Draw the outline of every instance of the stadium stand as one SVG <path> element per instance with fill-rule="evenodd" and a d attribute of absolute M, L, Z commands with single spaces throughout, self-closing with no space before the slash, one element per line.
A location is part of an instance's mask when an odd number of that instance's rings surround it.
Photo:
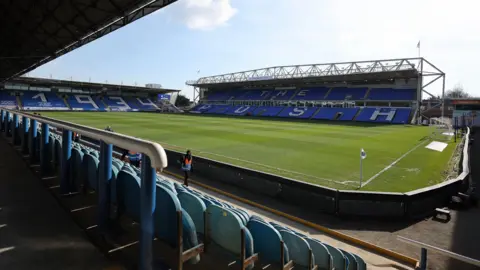
<path fill-rule="evenodd" d="M 179 243 L 177 238 L 179 225 L 182 229 L 183 252 L 187 251 L 200 246 L 214 244 L 235 258 L 241 257 L 243 248 L 246 262 L 248 258 L 259 258 L 248 265 L 245 269 L 253 269 L 256 264 L 263 265 L 293 266 L 300 269 L 335 269 L 367 269 L 365 261 L 359 256 L 347 252 L 302 234 L 288 227 L 267 221 L 244 210 L 210 196 L 157 175 L 155 208 L 154 217 L 154 233 L 157 238 L 174 248 L 178 247 Z M 118 207 L 119 215 L 128 217 L 136 222 L 140 221 L 140 181 L 142 173 L 140 169 L 113 157 L 112 164 L 112 177 L 110 181 L 110 195 L 112 204 Z M 83 187 L 97 192 L 99 181 L 99 171 L 101 166 L 99 151 L 83 141 L 79 143 L 72 141 L 72 157 L 70 179 L 77 190 Z M 63 138 L 54 131 L 50 133 L 49 138 L 53 146 L 48 148 L 48 155 L 53 164 L 59 165 L 63 144 Z M 199 252 L 188 258 L 188 262 L 192 264 L 200 264 L 204 254 Z M 36 148 L 40 145 L 41 130 L 39 128 L 38 132 Z"/>
<path fill-rule="evenodd" d="M 34 91 L 16 92 L 6 92 L 0 92 L 0 106 L 10 109 L 16 108 L 33 111 L 50 110 L 99 111 L 158 111 L 178 113 L 184 112 L 174 105 L 168 100 L 158 100 L 156 103 L 149 98 L 131 96 L 127 97 L 117 96 L 96 96 L 85 94 L 64 95 L 61 97 L 55 93 L 49 92 L 38 92 Z"/>
<path fill-rule="evenodd" d="M 412 109 L 408 108 L 381 107 L 331 108 L 325 107 L 321 108 L 313 107 L 306 107 L 262 106 L 258 107 L 252 106 L 240 106 L 220 105 L 200 104 L 193 108 L 191 112 L 195 113 L 210 114 L 222 114 L 243 116 L 249 114 L 254 116 L 292 118 L 323 120 L 353 121 L 383 123 L 404 124 L 409 122 Z"/>
<path fill-rule="evenodd" d="M 105 106 L 104 105 L 102 106 L 101 102 L 98 103 L 94 101 L 94 99 L 89 95 L 72 95 L 67 98 L 67 101 L 71 108 L 76 111 L 78 110 L 89 111 L 100 111 L 102 107 L 104 110 Z"/>
<path fill-rule="evenodd" d="M 59 98 L 56 94 L 52 93 L 34 92 L 26 92 L 21 95 L 21 100 L 22 106 L 24 110 L 69 110 L 63 99 Z"/>
<path fill-rule="evenodd" d="M 17 100 L 15 96 L 7 92 L 0 92 L 0 106 L 10 109 L 15 108 L 18 106 Z"/>
<path fill-rule="evenodd" d="M 351 121 L 400 124 L 409 123 L 414 111 L 408 104 L 416 99 L 416 89 L 403 89 L 372 87 L 303 87 L 298 89 L 275 90 L 271 89 L 252 89 L 218 90 L 209 93 L 194 107 L 190 111 L 191 113 L 204 114 L 218 114 L 242 116 L 253 116 L 326 120 Z M 376 105 L 366 105 L 366 102 L 377 101 Z M 399 107 L 392 106 L 394 104 Z"/>

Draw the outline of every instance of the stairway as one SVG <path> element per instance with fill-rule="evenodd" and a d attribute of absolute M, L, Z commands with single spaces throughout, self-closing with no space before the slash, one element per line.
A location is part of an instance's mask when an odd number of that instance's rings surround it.
<path fill-rule="evenodd" d="M 372 88 L 369 87 L 366 92 L 365 97 L 364 95 L 363 100 L 367 100 L 367 96 L 368 97 L 370 92 Z"/>
<path fill-rule="evenodd" d="M 67 107 L 70 109 L 68 110 L 72 110 L 72 109 L 70 105 L 65 97 L 62 98 L 62 99 Z"/>
<path fill-rule="evenodd" d="M 16 98 L 19 110 L 23 110 L 23 106 L 20 96 L 16 96 Z"/>

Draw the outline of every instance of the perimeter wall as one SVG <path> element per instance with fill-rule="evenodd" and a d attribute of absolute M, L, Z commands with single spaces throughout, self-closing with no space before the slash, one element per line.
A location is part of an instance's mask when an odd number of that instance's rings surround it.
<path fill-rule="evenodd" d="M 469 159 L 470 129 L 463 139 L 464 143 L 460 163 L 461 172 L 457 178 L 445 181 L 439 184 L 405 193 L 374 192 L 343 190 L 338 190 L 295 180 L 245 168 L 200 157 L 195 157 L 193 177 L 197 181 L 201 182 L 201 178 L 238 187 L 248 191 L 270 197 L 295 206 L 300 206 L 315 212 L 321 212 L 345 216 L 363 216 L 383 218 L 395 218 L 402 219 L 423 217 L 432 214 L 437 207 L 442 207 L 449 203 L 451 196 L 458 193 L 462 185 L 470 177 Z M 176 151 L 166 150 L 169 164 L 168 171 L 181 174 L 179 162 L 184 154 Z"/>
<path fill-rule="evenodd" d="M 195 157 L 193 177 L 198 182 L 203 178 L 212 181 L 234 186 L 256 194 L 260 194 L 295 206 L 300 206 L 313 212 L 328 213 L 343 216 L 361 216 L 377 218 L 402 219 L 421 218 L 432 214 L 437 207 L 442 207 L 448 204 L 452 196 L 458 193 L 464 183 L 469 181 L 470 174 L 469 161 L 470 128 L 463 139 L 462 157 L 460 161 L 460 174 L 457 178 L 445 181 L 439 184 L 405 193 L 373 192 L 345 190 L 338 190 L 295 180 L 245 168 L 200 157 Z M 184 153 L 166 150 L 169 164 L 167 170 L 178 174 L 182 174 L 179 163 Z M 93 146 L 99 143 L 88 138 L 82 138 Z M 118 153 L 122 153 L 123 149 L 113 148 Z"/>

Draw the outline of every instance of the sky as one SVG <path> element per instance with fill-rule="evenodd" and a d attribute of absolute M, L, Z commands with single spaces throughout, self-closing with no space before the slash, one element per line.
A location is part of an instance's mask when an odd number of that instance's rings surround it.
<path fill-rule="evenodd" d="M 462 84 L 466 91 L 475 96 L 480 96 L 477 79 L 479 68 L 475 65 L 480 59 L 480 17 L 477 13 L 480 6 L 478 0 L 405 0 L 399 1 L 379 0 L 180 0 L 171 5 L 42 66 L 27 75 L 32 76 L 134 85 L 143 85 L 147 83 L 160 83 L 166 88 L 181 89 L 183 94 L 193 97 L 193 89 L 185 85 L 185 81 L 201 77 L 273 66 L 400 58 L 418 56 L 417 42 L 421 43 L 420 54 L 446 73 L 446 89 Z M 439 82 L 426 89 L 435 94 L 441 93 L 441 83 Z"/>

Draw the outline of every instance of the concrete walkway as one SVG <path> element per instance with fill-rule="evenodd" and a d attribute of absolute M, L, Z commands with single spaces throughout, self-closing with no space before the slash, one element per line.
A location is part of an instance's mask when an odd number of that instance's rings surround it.
<path fill-rule="evenodd" d="M 12 146 L 8 144 L 3 136 L 0 139 L 0 269 L 30 270 L 35 269 L 63 270 L 72 269 L 118 269 L 101 254 L 84 236 L 80 230 L 45 187 L 38 178 L 34 176 L 26 164 Z"/>

